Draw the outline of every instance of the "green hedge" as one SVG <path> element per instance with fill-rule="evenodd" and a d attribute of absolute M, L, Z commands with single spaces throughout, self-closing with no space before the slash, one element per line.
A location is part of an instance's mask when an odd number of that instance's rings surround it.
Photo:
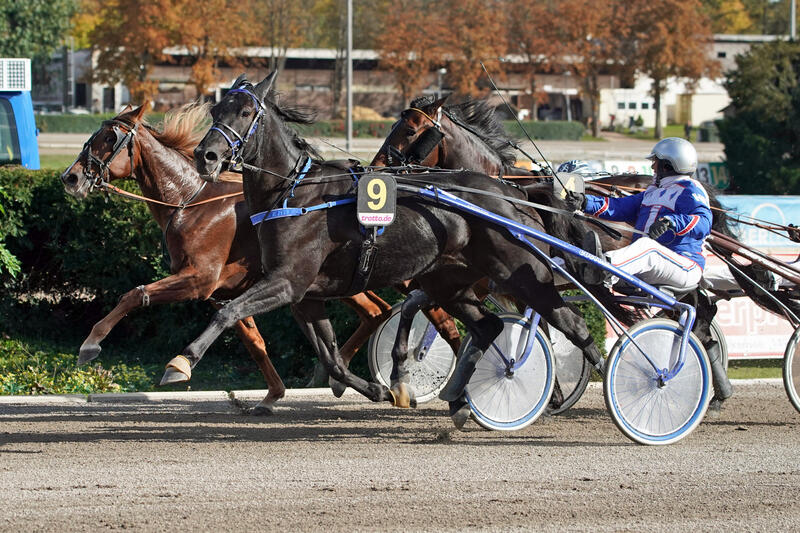
<path fill-rule="evenodd" d="M 111 119 L 117 115 L 114 113 L 105 113 L 103 114 L 80 114 L 76 115 L 70 114 L 39 114 L 35 115 L 35 121 L 38 128 L 41 132 L 52 133 L 83 133 L 90 134 L 96 131 L 104 120 Z M 155 124 L 163 120 L 163 113 L 152 113 L 148 115 L 148 121 Z"/>
<path fill-rule="evenodd" d="M 582 123 L 573 121 L 522 121 L 525 131 L 535 139 L 540 140 L 572 140 L 577 141 L 581 139 L 585 132 L 585 128 Z M 526 137 L 516 121 L 504 121 L 505 130 L 512 136 L 521 139 Z"/>
<path fill-rule="evenodd" d="M 60 133 L 83 133 L 90 134 L 98 129 L 102 121 L 113 117 L 113 114 L 91 115 L 59 115 L 41 114 L 36 116 L 37 127 L 43 132 Z M 580 140 L 584 132 L 584 126 L 578 122 L 556 121 L 524 121 L 523 125 L 526 131 L 536 139 L 549 140 Z M 345 136 L 345 120 L 321 121 L 311 125 L 297 126 L 303 137 L 327 137 L 340 138 Z M 359 138 L 386 138 L 395 120 L 385 121 L 353 121 L 353 136 Z M 503 121 L 504 126 L 511 136 L 524 140 L 525 136 L 516 121 Z M 148 121 L 155 124 L 164 119 L 162 114 L 153 113 L 148 116 Z"/>

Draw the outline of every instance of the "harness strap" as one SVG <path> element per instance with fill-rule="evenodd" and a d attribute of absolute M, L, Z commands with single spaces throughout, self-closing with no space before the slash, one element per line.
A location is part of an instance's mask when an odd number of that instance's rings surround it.
<path fill-rule="evenodd" d="M 347 197 L 342 199 L 327 202 L 309 207 L 302 207 L 298 208 L 290 207 L 275 209 L 254 214 L 250 217 L 252 225 L 257 225 L 263 221 L 281 218 L 301 216 L 314 211 L 332 208 L 337 206 L 355 203 L 356 197 Z"/>

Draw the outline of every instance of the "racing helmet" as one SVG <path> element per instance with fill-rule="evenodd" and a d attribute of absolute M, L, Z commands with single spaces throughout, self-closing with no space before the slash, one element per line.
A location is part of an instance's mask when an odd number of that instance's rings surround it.
<path fill-rule="evenodd" d="M 676 137 L 667 137 L 656 143 L 651 152 L 646 158 L 652 160 L 656 159 L 668 161 L 673 169 L 680 174 L 693 174 L 697 167 L 697 153 L 693 145 L 688 141 L 684 139 Z"/>
<path fill-rule="evenodd" d="M 561 164 L 557 169 L 557 173 L 573 173 L 577 174 L 584 175 L 592 174 L 593 172 L 590 166 L 586 161 L 578 160 L 571 160 Z"/>

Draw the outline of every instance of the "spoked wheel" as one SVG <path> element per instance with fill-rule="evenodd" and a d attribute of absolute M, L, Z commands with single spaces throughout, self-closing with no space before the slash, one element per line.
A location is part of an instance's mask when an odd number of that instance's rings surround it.
<path fill-rule="evenodd" d="M 585 358 L 582 351 L 568 340 L 559 330 L 549 326 L 546 333 L 551 345 L 557 383 L 562 393 L 563 401 L 559 407 L 553 408 L 548 404 L 545 412 L 551 415 L 557 415 L 563 413 L 572 407 L 583 395 L 588 385 L 591 376 L 592 366 Z M 496 306 L 501 311 L 513 311 L 517 307 L 506 298 L 489 295 L 485 301 Z"/>
<path fill-rule="evenodd" d="M 583 395 L 588 385 L 591 376 L 592 366 L 586 359 L 581 349 L 574 345 L 558 330 L 551 326 L 548 328 L 549 338 L 552 346 L 556 377 L 563 396 L 563 402 L 558 408 L 547 407 L 547 413 L 553 415 L 561 414 L 571 408 Z"/>
<path fill-rule="evenodd" d="M 417 359 L 415 364 L 410 365 L 410 384 L 416 395 L 417 404 L 429 401 L 437 396 L 438 392 L 442 389 L 455 367 L 455 355 L 448 343 L 441 337 L 423 313 L 419 311 L 414 315 L 409 336 L 409 357 Z M 379 326 L 371 338 L 368 347 L 368 361 L 371 374 L 374 380 L 388 387 L 391 387 L 391 374 L 393 363 L 391 355 L 400 321 L 401 302 L 393 306 L 389 319 Z"/>
<path fill-rule="evenodd" d="M 607 361 L 604 384 L 605 402 L 617 427 L 628 437 L 638 443 L 655 445 L 674 443 L 687 435 L 701 422 L 710 401 L 711 383 L 710 363 L 702 345 L 694 335 L 690 334 L 686 350 L 684 365 L 676 376 L 659 386 L 656 371 L 627 336 L 622 335 L 613 348 Z M 656 318 L 641 321 L 627 332 L 645 352 L 658 368 L 671 368 L 678 357 L 681 337 L 681 327 L 675 322 L 667 319 Z"/>
<path fill-rule="evenodd" d="M 796 410 L 800 411 L 800 352 L 800 328 L 797 328 L 787 344 L 784 357 L 783 374 L 783 381 L 786 392 L 792 404 Z"/>
<path fill-rule="evenodd" d="M 546 408 L 553 389 L 554 371 L 551 346 L 540 327 L 534 332 L 530 332 L 530 323 L 524 316 L 513 313 L 504 313 L 499 315 L 504 324 L 504 328 L 476 365 L 476 370 L 466 388 L 466 396 L 474 418 L 483 427 L 494 430 L 513 430 L 522 429 L 537 419 Z M 472 342 L 471 335 L 466 335 L 460 350 L 465 350 Z"/>

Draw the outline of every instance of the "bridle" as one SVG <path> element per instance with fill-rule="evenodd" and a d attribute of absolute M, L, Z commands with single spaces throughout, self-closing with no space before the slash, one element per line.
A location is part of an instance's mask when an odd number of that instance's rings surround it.
<path fill-rule="evenodd" d="M 424 130 L 414 142 L 409 145 L 405 155 L 394 146 L 388 146 L 386 150 L 390 166 L 392 166 L 392 159 L 398 160 L 400 164 L 415 163 L 420 163 L 425 160 L 434 149 L 439 146 L 443 153 L 441 159 L 444 160 L 446 156 L 446 148 L 442 142 L 445 136 L 441 128 L 442 107 L 437 108 L 436 119 L 421 109 L 411 107 L 401 113 L 401 120 L 405 120 L 409 112 L 416 112 L 424 116 L 427 120 L 431 122 L 432 126 Z M 399 127 L 399 121 L 395 128 Z"/>
<path fill-rule="evenodd" d="M 134 179 L 134 145 L 133 141 L 140 123 L 131 124 L 117 119 L 112 119 L 103 122 L 100 128 L 84 144 L 83 149 L 76 162 L 80 160 L 84 152 L 86 152 L 87 164 L 84 172 L 90 184 L 88 193 L 92 191 L 95 187 L 119 196 L 129 199 L 162 205 L 180 210 L 211 202 L 242 195 L 243 192 L 230 193 L 193 203 L 207 185 L 205 181 L 186 200 L 176 204 L 145 197 L 119 188 L 110 183 L 109 175 L 110 171 L 110 165 L 120 152 L 127 147 L 130 161 L 129 172 L 127 176 L 120 179 Z M 109 125 L 117 136 L 111 152 L 103 161 L 93 154 L 91 146 L 96 139 Z"/>
<path fill-rule="evenodd" d="M 209 131 L 216 131 L 220 133 L 227 143 L 231 151 L 230 164 L 235 167 L 241 165 L 242 161 L 242 152 L 245 146 L 257 129 L 259 121 L 263 116 L 266 110 L 264 105 L 258 97 L 249 90 L 241 88 L 229 90 L 226 94 L 241 93 L 248 95 L 256 105 L 258 110 L 253 119 L 248 130 L 247 134 L 243 137 L 230 126 L 218 121 L 213 123 Z"/>
<path fill-rule="evenodd" d="M 110 165 L 123 149 L 127 148 L 130 160 L 129 173 L 125 179 L 132 178 L 134 167 L 134 145 L 133 141 L 138 128 L 138 123 L 132 125 L 121 120 L 112 119 L 103 122 L 100 129 L 89 138 L 84 145 L 81 153 L 75 162 L 79 161 L 85 151 L 87 162 L 85 173 L 90 182 L 89 191 L 96 187 L 103 187 L 109 184 Z M 93 154 L 91 147 L 95 139 L 103 132 L 106 127 L 111 127 L 116 137 L 113 147 L 110 153 L 105 159 L 101 160 Z"/>

